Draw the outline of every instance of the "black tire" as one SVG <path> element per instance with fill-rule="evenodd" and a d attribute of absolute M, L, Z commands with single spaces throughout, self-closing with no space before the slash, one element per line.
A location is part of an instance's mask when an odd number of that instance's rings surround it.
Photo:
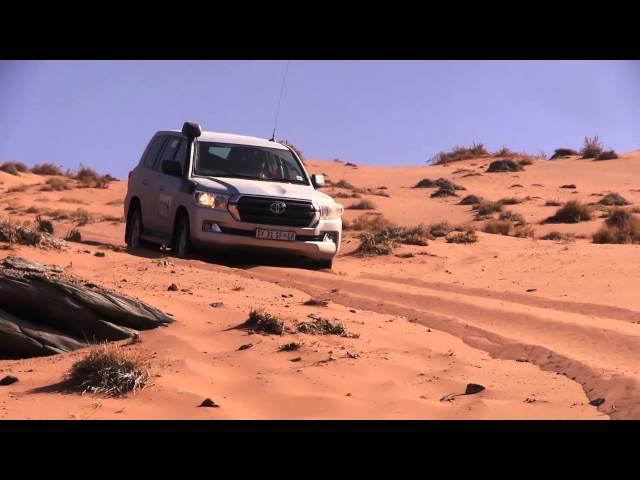
<path fill-rule="evenodd" d="M 333 259 L 329 259 L 331 260 L 322 260 L 314 262 L 315 267 L 318 269 L 332 269 L 333 263 Z"/>
<path fill-rule="evenodd" d="M 143 231 L 142 217 L 139 205 L 137 204 L 132 205 L 128 214 L 125 235 L 125 241 L 128 249 L 131 250 L 141 248 L 144 244 L 141 238 Z"/>
<path fill-rule="evenodd" d="M 187 258 L 192 251 L 192 247 L 190 237 L 190 229 L 189 220 L 186 214 L 182 213 L 178 217 L 175 225 L 172 246 L 172 251 L 174 255 L 180 258 Z"/>

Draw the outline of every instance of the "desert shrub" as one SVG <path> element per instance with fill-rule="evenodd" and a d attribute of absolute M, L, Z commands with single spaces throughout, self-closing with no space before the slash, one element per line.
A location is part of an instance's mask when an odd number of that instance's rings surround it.
<path fill-rule="evenodd" d="M 92 221 L 92 217 L 89 212 L 82 208 L 78 208 L 73 211 L 68 213 L 68 217 L 76 222 L 77 226 L 83 226 Z"/>
<path fill-rule="evenodd" d="M 526 224 L 522 224 L 516 226 L 514 230 L 514 236 L 521 238 L 535 238 L 535 228 L 531 225 Z"/>
<path fill-rule="evenodd" d="M 336 321 L 331 321 L 327 319 L 317 318 L 309 322 L 302 322 L 297 325 L 297 331 L 301 333 L 312 335 L 335 335 L 348 338 L 359 338 L 359 334 L 351 332 L 341 323 Z"/>
<path fill-rule="evenodd" d="M 0 171 L 4 171 L 6 173 L 17 176 L 19 173 L 23 173 L 28 171 L 27 167 L 24 163 L 18 162 L 5 162 L 0 165 Z"/>
<path fill-rule="evenodd" d="M 509 159 L 505 159 L 503 160 L 498 160 L 491 162 L 486 171 L 490 173 L 503 172 L 513 172 L 524 171 L 523 167 L 514 161 Z"/>
<path fill-rule="evenodd" d="M 65 238 L 65 240 L 73 242 L 81 242 L 82 240 L 81 232 L 76 229 L 72 229 L 67 235 Z"/>
<path fill-rule="evenodd" d="M 621 206 L 631 204 L 626 199 L 617 193 L 609 193 L 597 202 L 602 205 L 613 206 Z"/>
<path fill-rule="evenodd" d="M 475 158 L 491 155 L 486 149 L 483 144 L 474 144 L 469 147 L 460 147 L 462 146 L 454 147 L 450 152 L 440 152 L 430 159 L 430 163 L 438 165 Z"/>
<path fill-rule="evenodd" d="M 356 188 L 354 185 L 347 181 L 343 179 L 342 179 L 337 182 L 332 184 L 333 187 L 339 188 L 348 189 L 352 190 Z"/>
<path fill-rule="evenodd" d="M 554 215 L 546 219 L 544 223 L 578 223 L 578 222 L 591 220 L 591 213 L 589 207 L 583 204 L 579 201 L 574 200 L 566 203 L 556 211 Z"/>
<path fill-rule="evenodd" d="M 483 200 L 478 204 L 473 206 L 473 210 L 475 210 L 478 217 L 481 217 L 502 211 L 502 204 L 495 202 Z"/>
<path fill-rule="evenodd" d="M 600 156 L 603 151 L 603 147 L 598 135 L 591 138 L 585 137 L 584 143 L 580 153 L 583 159 L 586 158 L 596 158 Z"/>
<path fill-rule="evenodd" d="M 636 243 L 640 243 L 640 218 L 634 215 L 631 211 L 620 208 L 613 208 L 604 224 L 593 236 L 593 243 L 611 243 L 615 244 Z"/>
<path fill-rule="evenodd" d="M 44 219 L 40 216 L 36 216 L 36 227 L 38 232 L 45 232 L 50 234 L 54 234 L 54 229 L 52 224 L 51 221 Z"/>
<path fill-rule="evenodd" d="M 338 192 L 334 194 L 331 195 L 335 198 L 361 198 L 360 194 L 356 192 L 350 192 L 352 193 L 346 192 Z"/>
<path fill-rule="evenodd" d="M 556 231 L 552 231 L 540 237 L 543 240 L 560 240 L 567 241 L 572 240 L 574 239 L 574 235 L 570 233 L 563 233 Z"/>
<path fill-rule="evenodd" d="M 604 151 L 598 155 L 598 156 L 594 159 L 598 161 L 615 159 L 619 158 L 618 154 L 613 150 L 608 150 L 610 151 Z"/>
<path fill-rule="evenodd" d="M 68 376 L 70 385 L 84 392 L 108 396 L 120 396 L 130 392 L 135 392 L 143 389 L 150 380 L 148 359 L 138 352 L 125 349 L 117 344 L 104 344 L 92 348 L 84 358 L 74 363 Z"/>
<path fill-rule="evenodd" d="M 29 186 L 24 184 L 22 185 L 18 185 L 11 187 L 7 189 L 7 193 L 19 193 L 27 191 L 28 187 Z"/>
<path fill-rule="evenodd" d="M 56 176 L 61 176 L 65 174 L 60 167 L 54 164 L 50 163 L 44 163 L 42 164 L 37 164 L 32 167 L 30 171 L 35 174 L 41 175 Z"/>
<path fill-rule="evenodd" d="M 61 178 L 56 177 L 52 178 L 49 178 L 45 184 L 41 187 L 40 191 L 59 191 L 70 190 L 71 186 L 65 181 Z"/>
<path fill-rule="evenodd" d="M 398 244 L 404 244 L 426 246 L 429 239 L 433 238 L 431 234 L 430 228 L 422 225 L 411 227 L 406 227 L 390 226 L 383 228 L 364 232 L 360 236 L 361 243 L 356 253 L 362 255 L 387 255 L 392 253 L 394 247 Z"/>
<path fill-rule="evenodd" d="M 465 187 L 454 183 L 444 178 L 440 177 L 436 181 L 426 178 L 421 180 L 412 188 L 445 188 L 451 190 L 466 190 Z"/>
<path fill-rule="evenodd" d="M 430 195 L 431 199 L 432 198 L 457 197 L 458 196 L 453 189 L 441 187 Z"/>
<path fill-rule="evenodd" d="M 394 225 L 381 214 L 365 213 L 352 221 L 347 229 L 352 230 L 379 230 L 390 227 Z M 344 224 L 344 218 L 343 220 L 343 226 Z"/>
<path fill-rule="evenodd" d="M 47 232 L 43 232 L 31 227 L 27 221 L 22 225 L 5 220 L 0 220 L 0 241 L 10 243 L 14 243 L 45 248 L 52 248 L 61 249 L 66 245 L 64 241 Z"/>
<path fill-rule="evenodd" d="M 566 148 L 557 148 L 559 149 L 555 149 L 554 153 L 550 158 L 550 160 L 554 160 L 561 157 L 562 157 L 578 155 L 580 154 L 576 151 L 572 149 Z"/>
<path fill-rule="evenodd" d="M 499 216 L 499 220 L 508 221 L 510 221 L 516 224 L 522 224 L 526 223 L 524 217 L 519 213 L 514 212 L 510 211 L 503 211 L 505 212 L 501 212 Z"/>
<path fill-rule="evenodd" d="M 503 146 L 500 150 L 496 151 L 493 155 L 495 157 L 512 157 L 517 155 L 517 153 Z"/>
<path fill-rule="evenodd" d="M 483 200 L 482 198 L 475 195 L 466 195 L 459 203 L 459 205 L 475 205 L 480 204 Z"/>
<path fill-rule="evenodd" d="M 434 224 L 430 225 L 429 229 L 430 233 L 433 237 L 444 237 L 454 230 L 454 227 L 447 222 L 441 222 Z"/>
<path fill-rule="evenodd" d="M 533 160 L 530 158 L 526 157 L 519 160 L 518 159 L 518 164 L 521 166 L 528 166 L 533 164 Z"/>
<path fill-rule="evenodd" d="M 513 227 L 513 223 L 509 221 L 499 220 L 490 220 L 484 225 L 483 230 L 484 233 L 494 234 L 509 235 Z"/>
<path fill-rule="evenodd" d="M 478 241 L 478 237 L 474 229 L 467 229 L 462 232 L 453 232 L 446 237 L 446 241 L 449 243 L 474 243 Z"/>
<path fill-rule="evenodd" d="M 251 310 L 248 319 L 244 325 L 252 331 L 262 333 L 277 335 L 282 335 L 284 332 L 284 322 L 276 316 L 269 313 L 263 310 Z"/>
<path fill-rule="evenodd" d="M 346 207 L 347 209 L 366 210 L 373 210 L 376 208 L 376 204 L 372 201 L 370 200 L 364 199 L 360 201 L 350 205 Z"/>
<path fill-rule="evenodd" d="M 110 180 L 114 178 L 109 175 L 102 176 L 97 173 L 94 169 L 87 167 L 81 166 L 77 173 L 72 177 L 79 181 L 79 186 L 83 188 L 89 188 L 93 187 L 98 188 L 107 188 Z"/>
<path fill-rule="evenodd" d="M 504 205 L 513 205 L 517 204 L 522 203 L 522 200 L 512 197 L 507 197 L 499 200 L 498 201 L 499 204 Z"/>

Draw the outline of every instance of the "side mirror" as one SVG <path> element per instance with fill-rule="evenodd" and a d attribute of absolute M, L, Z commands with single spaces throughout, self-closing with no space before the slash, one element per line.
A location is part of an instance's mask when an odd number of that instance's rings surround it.
<path fill-rule="evenodd" d="M 173 176 L 182 177 L 183 173 L 182 170 L 182 166 L 179 162 L 175 161 L 166 160 L 162 162 L 161 169 L 162 173 Z"/>
<path fill-rule="evenodd" d="M 182 134 L 187 137 L 192 139 L 200 136 L 202 132 L 201 128 L 199 124 L 194 122 L 184 122 L 182 130 Z"/>
<path fill-rule="evenodd" d="M 315 188 L 325 187 L 325 182 L 324 175 L 320 174 L 312 174 L 311 178 L 312 183 Z"/>

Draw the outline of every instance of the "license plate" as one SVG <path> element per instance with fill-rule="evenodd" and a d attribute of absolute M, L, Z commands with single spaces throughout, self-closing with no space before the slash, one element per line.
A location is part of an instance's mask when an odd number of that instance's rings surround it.
<path fill-rule="evenodd" d="M 256 229 L 256 238 L 261 239 L 275 240 L 290 241 L 295 241 L 295 232 L 283 231 L 272 230 Z"/>

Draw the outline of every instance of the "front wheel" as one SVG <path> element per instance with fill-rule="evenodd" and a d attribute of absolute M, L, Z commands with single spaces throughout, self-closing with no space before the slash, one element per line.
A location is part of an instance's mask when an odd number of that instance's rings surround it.
<path fill-rule="evenodd" d="M 128 249 L 133 250 L 141 247 L 142 243 L 141 237 L 142 233 L 142 219 L 140 209 L 138 206 L 134 206 L 128 215 L 126 227 L 125 242 Z"/>
<path fill-rule="evenodd" d="M 333 259 L 329 259 L 331 260 L 321 260 L 314 262 L 315 267 L 318 269 L 332 269 L 333 263 Z"/>
<path fill-rule="evenodd" d="M 175 255 L 180 258 L 187 258 L 191 251 L 189 220 L 185 214 L 179 216 L 177 221 L 173 238 L 172 249 Z"/>

